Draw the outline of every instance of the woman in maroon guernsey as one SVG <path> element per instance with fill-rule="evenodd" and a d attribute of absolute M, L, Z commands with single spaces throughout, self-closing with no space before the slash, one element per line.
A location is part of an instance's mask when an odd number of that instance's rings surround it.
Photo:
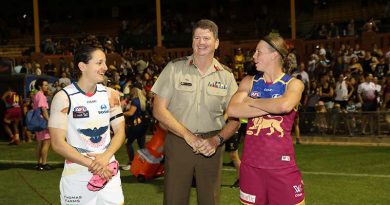
<path fill-rule="evenodd" d="M 257 71 L 262 71 L 254 76 L 247 76 L 241 82 L 238 90 L 230 102 L 227 112 L 230 117 L 243 118 L 248 118 L 248 124 L 243 148 L 242 159 L 240 170 L 240 199 L 242 203 L 247 204 L 267 205 L 272 204 L 295 205 L 305 205 L 303 183 L 300 172 L 296 164 L 291 132 L 304 86 L 301 81 L 286 74 L 284 70 L 288 70 L 287 47 L 285 42 L 279 34 L 272 33 L 260 40 L 253 56 Z"/>

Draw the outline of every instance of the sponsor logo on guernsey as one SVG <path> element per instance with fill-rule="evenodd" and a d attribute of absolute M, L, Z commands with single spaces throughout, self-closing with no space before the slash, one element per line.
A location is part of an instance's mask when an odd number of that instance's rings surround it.
<path fill-rule="evenodd" d="M 290 161 L 290 156 L 282 156 L 281 159 L 283 161 Z"/>
<path fill-rule="evenodd" d="M 278 98 L 282 95 L 278 94 L 274 94 L 273 93 L 272 98 Z"/>
<path fill-rule="evenodd" d="M 89 104 L 94 103 L 96 103 L 96 100 L 87 100 L 88 105 Z"/>
<path fill-rule="evenodd" d="M 89 118 L 89 113 L 88 109 L 84 106 L 78 106 L 74 108 L 73 113 L 73 118 Z"/>
<path fill-rule="evenodd" d="M 256 196 L 254 195 L 248 194 L 244 192 L 241 190 L 240 191 L 240 198 L 244 201 L 252 203 L 255 203 L 256 201 Z"/>
<path fill-rule="evenodd" d="M 274 89 L 268 88 L 264 88 L 264 91 L 266 92 L 270 92 Z"/>
<path fill-rule="evenodd" d="M 100 114 L 104 114 L 109 113 L 109 111 L 107 105 L 104 104 L 103 103 L 100 107 L 101 110 L 97 112 Z"/>
<path fill-rule="evenodd" d="M 250 93 L 250 97 L 255 98 L 261 97 L 260 96 L 260 92 L 254 91 Z"/>
<path fill-rule="evenodd" d="M 295 193 L 295 197 L 301 197 L 303 193 L 301 192 L 303 191 L 302 184 L 298 184 L 300 185 L 293 185 L 293 186 Z"/>

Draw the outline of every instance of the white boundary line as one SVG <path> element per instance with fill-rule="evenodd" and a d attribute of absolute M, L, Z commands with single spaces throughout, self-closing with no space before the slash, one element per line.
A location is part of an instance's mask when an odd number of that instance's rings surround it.
<path fill-rule="evenodd" d="M 357 177 L 369 177 L 386 178 L 390 178 L 390 175 L 372 174 L 367 174 L 349 173 L 345 173 L 325 172 L 317 172 L 301 171 L 302 174 L 315 175 L 319 175 L 338 176 Z M 32 163 L 30 164 L 36 163 L 36 161 L 28 160 L 0 160 L 0 163 L 12 163 L 19 164 L 28 163 Z M 47 163 L 52 164 L 62 164 L 65 162 L 63 161 L 50 161 Z M 223 171 L 233 172 L 237 171 L 233 168 L 222 168 Z"/>
<path fill-rule="evenodd" d="M 0 158 L 0 163 L 7 163 L 22 164 L 26 164 L 26 163 L 30 164 L 34 164 L 38 161 L 26 160 L 1 160 Z M 62 164 L 65 162 L 63 161 L 48 161 L 49 164 Z"/>
<path fill-rule="evenodd" d="M 315 175 L 323 175 L 336 176 L 340 176 L 357 177 L 369 177 L 386 178 L 390 178 L 390 175 L 371 174 L 362 174 L 346 173 L 342 173 L 324 172 L 315 172 L 301 171 L 302 174 Z M 236 170 L 232 168 L 223 168 L 223 171 L 233 171 L 235 172 Z"/>

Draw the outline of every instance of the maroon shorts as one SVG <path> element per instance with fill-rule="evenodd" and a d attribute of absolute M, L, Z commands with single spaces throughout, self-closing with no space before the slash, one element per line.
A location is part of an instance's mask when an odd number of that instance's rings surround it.
<path fill-rule="evenodd" d="M 23 117 L 21 108 L 19 107 L 13 107 L 8 109 L 7 109 L 5 114 L 4 117 L 5 118 L 12 121 L 15 120 L 21 119 Z"/>
<path fill-rule="evenodd" d="M 240 200 L 243 204 L 264 205 L 270 204 L 291 205 L 301 204 L 304 200 L 304 187 L 300 171 L 296 166 L 280 169 L 264 169 L 252 167 L 241 162 L 240 169 Z"/>

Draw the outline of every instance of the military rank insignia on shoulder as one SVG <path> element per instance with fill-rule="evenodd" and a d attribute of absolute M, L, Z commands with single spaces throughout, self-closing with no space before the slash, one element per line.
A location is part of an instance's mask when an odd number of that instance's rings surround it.
<path fill-rule="evenodd" d="M 221 64 L 224 69 L 229 72 L 232 73 L 232 70 L 227 66 L 223 64 Z"/>
<path fill-rule="evenodd" d="M 188 57 L 184 56 L 186 57 L 183 57 L 177 58 L 171 61 L 173 63 L 179 62 L 180 61 L 184 61 L 188 60 Z"/>

